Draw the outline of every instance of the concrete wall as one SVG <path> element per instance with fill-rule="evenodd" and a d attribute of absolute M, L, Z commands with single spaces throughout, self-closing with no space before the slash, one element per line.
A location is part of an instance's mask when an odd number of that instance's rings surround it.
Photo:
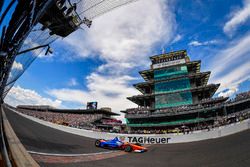
<path fill-rule="evenodd" d="M 24 117 L 46 126 L 66 132 L 86 137 L 97 139 L 111 139 L 115 137 L 119 137 L 119 138 L 129 142 L 137 143 L 152 144 L 158 144 L 177 143 L 181 143 L 198 141 L 217 138 L 229 135 L 249 129 L 250 129 L 250 119 L 245 120 L 243 121 L 213 129 L 209 131 L 205 130 L 199 131 L 195 131 L 191 133 L 187 134 L 181 134 L 183 133 L 175 134 L 122 134 L 114 133 L 98 132 L 90 130 L 79 129 L 55 124 L 45 121 L 17 112 L 14 110 L 10 108 L 13 111 Z"/>

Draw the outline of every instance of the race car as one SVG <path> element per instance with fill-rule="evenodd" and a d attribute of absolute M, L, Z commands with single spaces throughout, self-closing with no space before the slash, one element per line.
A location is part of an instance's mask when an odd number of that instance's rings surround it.
<path fill-rule="evenodd" d="M 111 149 L 115 149 L 124 150 L 126 152 L 138 152 L 140 153 L 148 151 L 146 150 L 148 149 L 142 146 L 138 143 L 134 144 L 126 142 L 124 142 L 118 139 L 118 137 L 113 138 L 115 139 L 109 140 L 99 139 L 95 141 L 95 146 L 98 147 Z"/>

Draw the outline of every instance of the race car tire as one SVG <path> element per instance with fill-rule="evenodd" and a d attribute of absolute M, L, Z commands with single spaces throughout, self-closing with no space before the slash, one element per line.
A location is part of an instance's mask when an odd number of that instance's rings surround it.
<path fill-rule="evenodd" d="M 95 143 L 95 144 L 96 147 L 100 147 L 100 142 L 101 144 L 100 140 L 96 140 Z"/>
<path fill-rule="evenodd" d="M 125 146 L 124 152 L 125 151 L 126 152 L 130 152 L 134 149 L 129 145 Z"/>
<path fill-rule="evenodd" d="M 135 145 L 139 146 L 143 146 L 139 143 L 135 143 Z"/>

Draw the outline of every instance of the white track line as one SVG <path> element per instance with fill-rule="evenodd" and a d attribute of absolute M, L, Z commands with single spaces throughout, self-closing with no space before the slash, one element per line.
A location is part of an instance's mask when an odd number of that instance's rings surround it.
<path fill-rule="evenodd" d="M 96 155 L 107 154 L 117 152 L 119 151 L 111 151 L 103 152 L 93 153 L 79 154 L 63 154 L 49 153 L 40 152 L 32 151 L 27 151 L 28 153 L 35 154 L 43 155 L 54 156 L 83 156 Z"/>

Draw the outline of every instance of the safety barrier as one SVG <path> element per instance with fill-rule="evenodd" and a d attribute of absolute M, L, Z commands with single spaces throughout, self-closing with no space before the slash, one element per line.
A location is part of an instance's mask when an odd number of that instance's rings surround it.
<path fill-rule="evenodd" d="M 0 166 L 5 166 L 10 167 L 11 165 L 10 158 L 9 160 L 9 155 L 7 149 L 6 142 L 6 138 L 4 134 L 3 122 L 2 115 L 2 107 L 0 104 Z"/>
<path fill-rule="evenodd" d="M 217 138 L 237 133 L 245 130 L 250 129 L 250 119 L 235 123 L 208 130 L 202 130 L 190 132 L 189 134 L 178 133 L 170 134 L 125 134 L 115 133 L 99 132 L 90 130 L 80 129 L 70 127 L 61 125 L 59 125 L 26 115 L 18 112 L 13 109 L 9 108 L 11 110 L 24 117 L 29 119 L 46 126 L 59 130 L 73 134 L 96 139 L 110 139 L 115 137 L 119 137 L 125 141 L 136 143 L 153 144 L 181 143 L 190 142 L 205 140 Z"/>
<path fill-rule="evenodd" d="M 29 167 L 39 167 L 39 166 L 35 160 L 34 160 L 21 143 L 19 139 L 18 139 L 9 122 L 1 106 L 2 121 L 3 125 L 3 132 L 6 143 L 6 145 L 10 162 L 7 166 Z"/>

